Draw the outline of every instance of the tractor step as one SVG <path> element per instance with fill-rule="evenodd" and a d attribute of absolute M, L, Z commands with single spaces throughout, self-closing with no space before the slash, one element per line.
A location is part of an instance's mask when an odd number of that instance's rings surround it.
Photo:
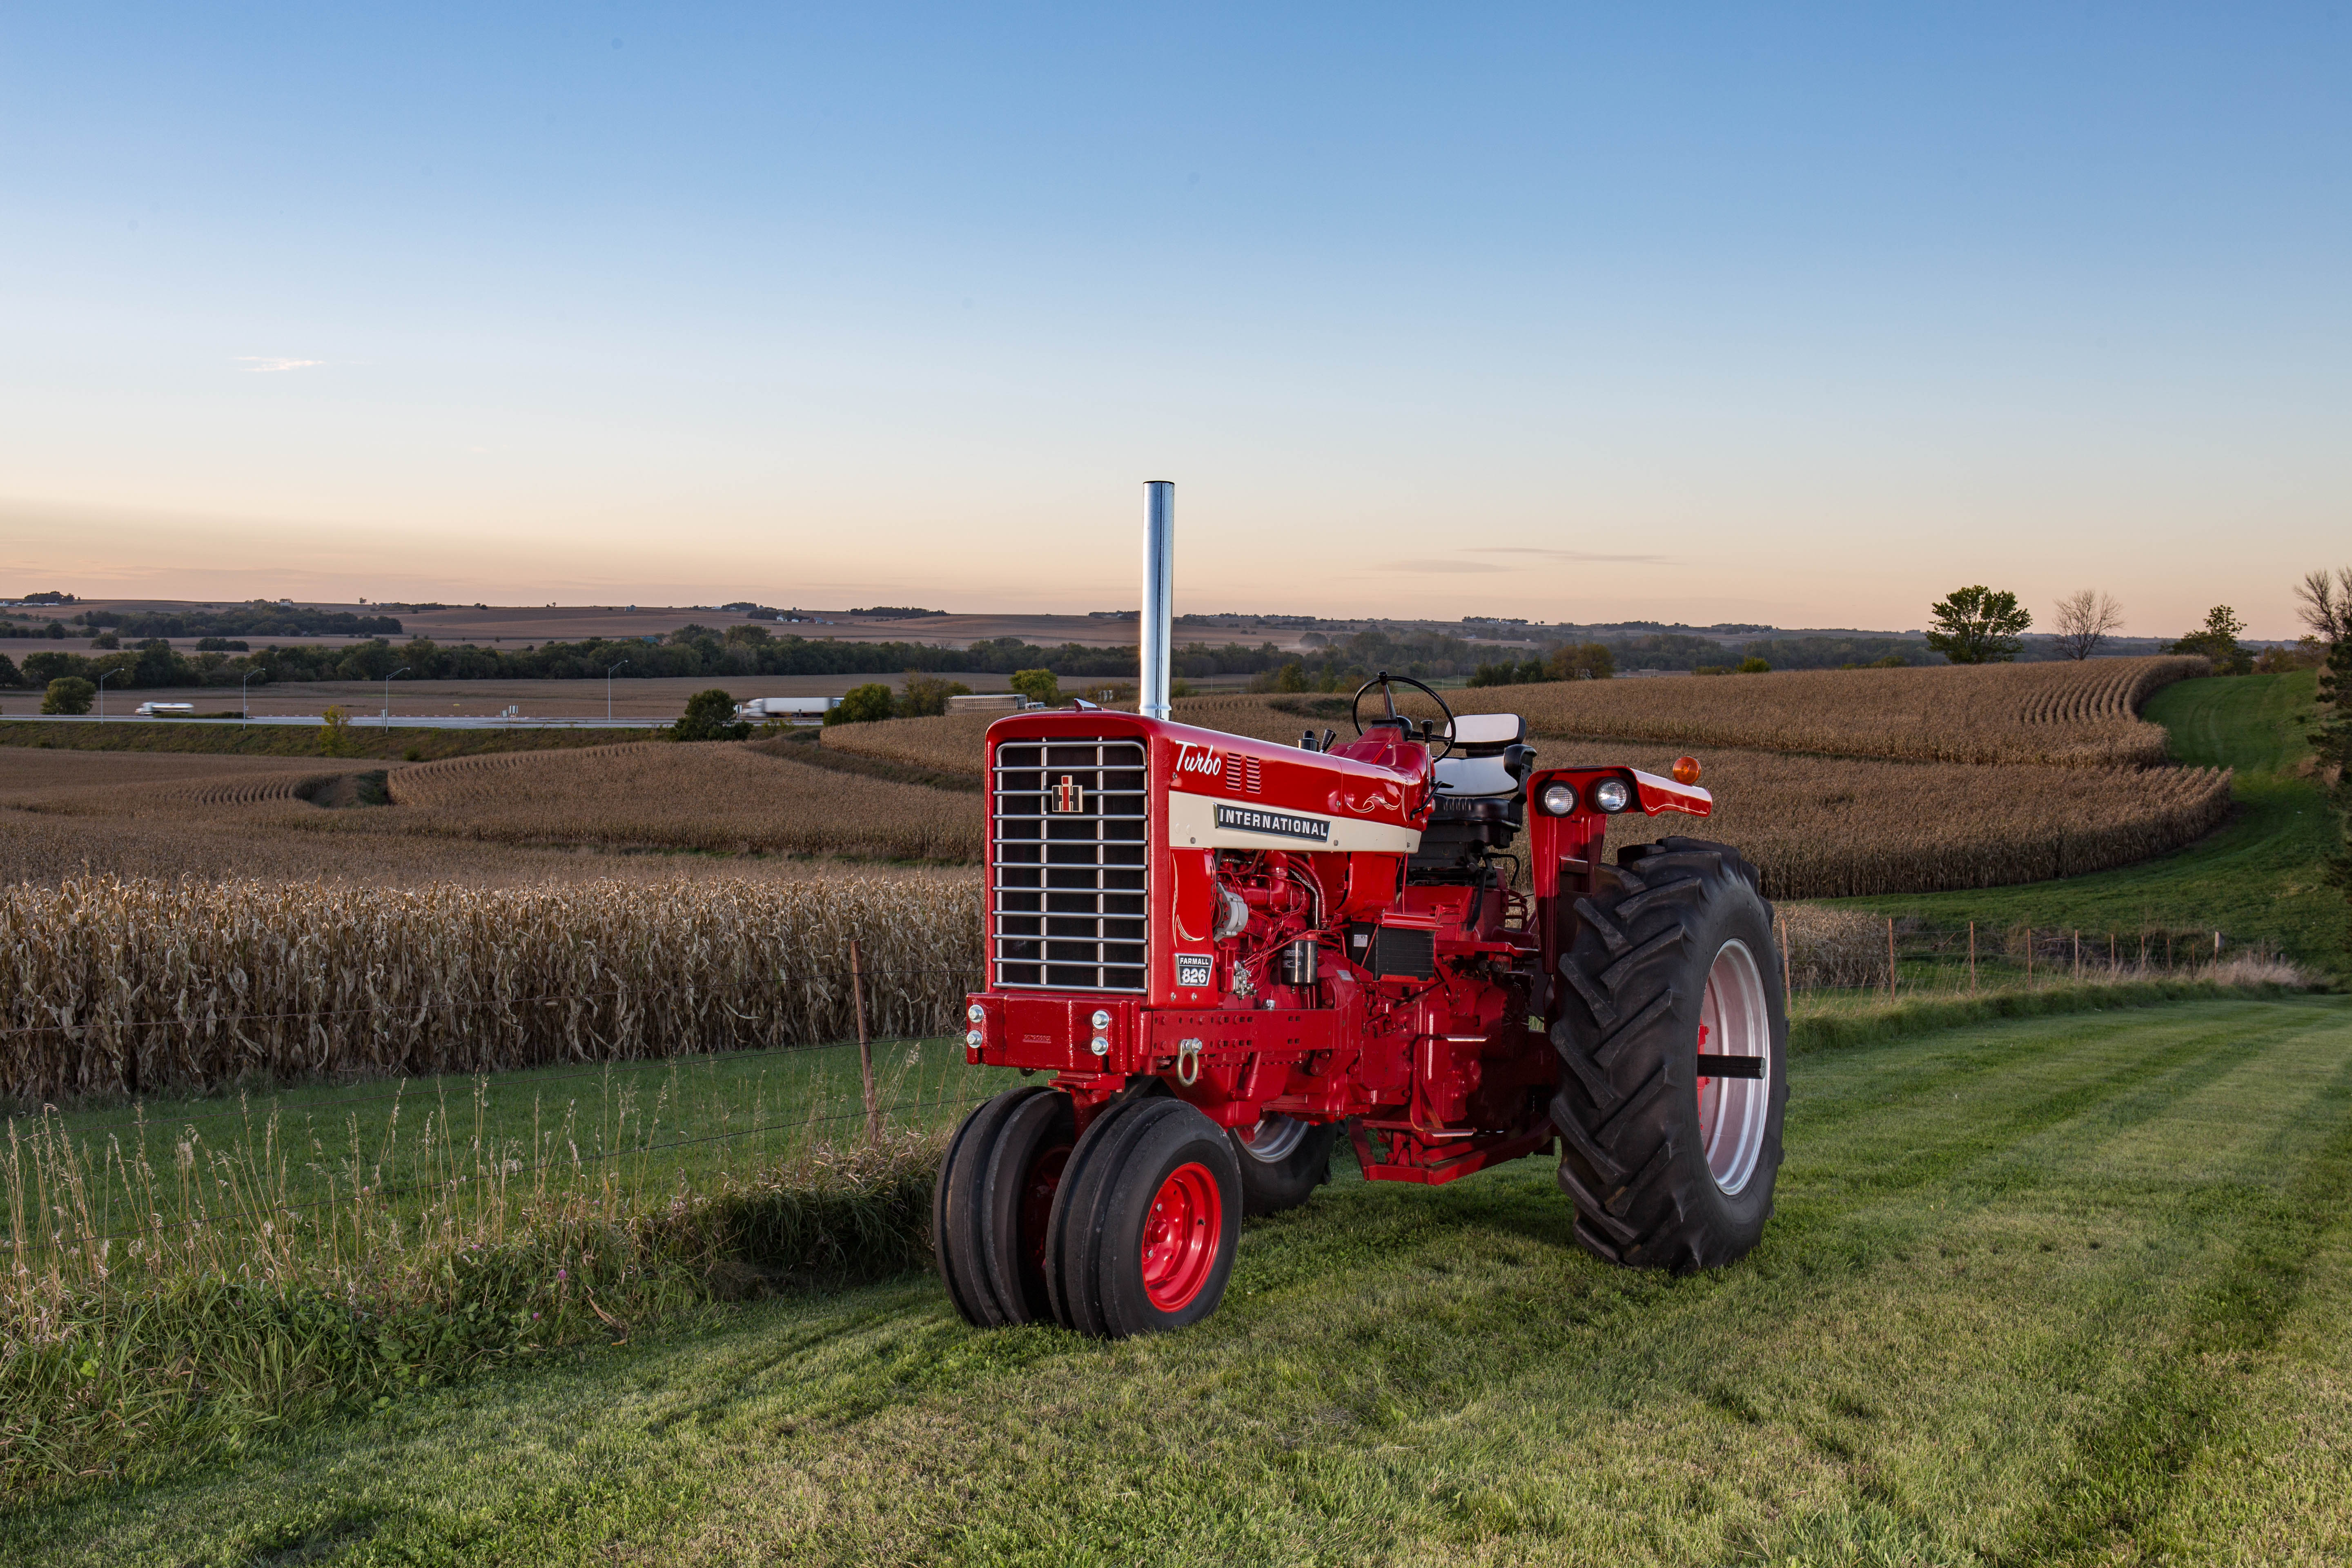
<path fill-rule="evenodd" d="M 1760 1057 L 1701 1055 L 1696 1058 L 1698 1077 L 1706 1078 L 1760 1079 L 1765 1076 L 1766 1058 Z"/>

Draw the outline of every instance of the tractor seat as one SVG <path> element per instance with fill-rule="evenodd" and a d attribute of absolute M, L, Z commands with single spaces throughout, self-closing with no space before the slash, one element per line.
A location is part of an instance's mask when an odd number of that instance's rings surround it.
<path fill-rule="evenodd" d="M 1466 805 L 1473 797 L 1516 797 L 1532 764 L 1533 753 L 1524 746 L 1525 724 L 1521 716 L 1506 713 L 1456 715 L 1454 724 L 1455 752 L 1436 762 L 1433 768 L 1442 810 L 1448 805 Z"/>

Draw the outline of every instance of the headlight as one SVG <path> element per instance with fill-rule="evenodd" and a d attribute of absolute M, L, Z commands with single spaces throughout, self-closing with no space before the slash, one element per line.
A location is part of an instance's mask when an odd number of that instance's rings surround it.
<path fill-rule="evenodd" d="M 975 1026 L 984 1023 L 986 1016 L 984 1008 L 975 1002 L 967 1008 L 967 1020 Z"/>
<path fill-rule="evenodd" d="M 965 1038 L 968 1047 L 976 1049 L 982 1047 L 984 1042 L 984 1037 L 981 1030 L 976 1028 L 968 1031 Z"/>
<path fill-rule="evenodd" d="M 1564 782 L 1557 782 L 1549 785 L 1540 793 L 1538 803 L 1541 810 L 1547 815 L 1563 816 L 1574 811 L 1578 804 L 1578 795 L 1573 786 Z"/>
<path fill-rule="evenodd" d="M 1092 1053 L 1098 1057 L 1106 1057 L 1109 1049 L 1109 1043 L 1105 1037 L 1098 1035 L 1091 1039 L 1089 1047 Z"/>
<path fill-rule="evenodd" d="M 1601 812 L 1612 814 L 1622 812 L 1631 803 L 1632 796 L 1630 787 L 1622 780 L 1612 778 L 1601 781 L 1592 786 L 1592 796 L 1594 804 Z"/>
<path fill-rule="evenodd" d="M 1093 1014 L 1090 1021 L 1093 1028 L 1098 1033 L 1108 1031 L 1112 1022 L 1112 1016 L 1107 1010 L 1097 1009 Z"/>

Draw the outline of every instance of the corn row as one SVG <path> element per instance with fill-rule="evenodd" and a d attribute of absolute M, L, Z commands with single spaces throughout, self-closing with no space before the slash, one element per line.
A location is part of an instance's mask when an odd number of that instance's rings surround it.
<path fill-rule="evenodd" d="M 976 886 L 931 879 L 848 878 L 818 881 L 593 882 L 491 890 L 441 883 L 415 889 L 136 879 L 108 876 L 0 889 L 0 1094 L 23 1103 L 75 1095 L 200 1090 L 253 1077 L 283 1079 L 475 1071 L 809 1043 L 854 1036 L 849 942 L 861 945 L 870 1029 L 909 1037 L 959 1030 L 963 994 L 979 982 L 980 909 Z"/>

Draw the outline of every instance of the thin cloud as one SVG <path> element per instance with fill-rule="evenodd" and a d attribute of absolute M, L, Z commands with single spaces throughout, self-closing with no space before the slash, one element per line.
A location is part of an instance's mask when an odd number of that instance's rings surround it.
<path fill-rule="evenodd" d="M 1616 554 L 1530 547 L 1472 547 L 1466 552 L 1475 554 L 1504 554 L 1533 557 L 1546 560 L 1572 563 L 1669 563 L 1670 558 L 1654 554 Z"/>
<path fill-rule="evenodd" d="M 1654 554 L 1618 554 L 1531 547 L 1473 547 L 1464 550 L 1463 555 L 1503 555 L 1550 562 L 1579 563 L 1668 563 L 1670 558 Z M 1454 558 L 1418 559 L 1379 563 L 1370 567 L 1373 572 L 1420 574 L 1505 574 L 1519 568 L 1520 564 Z"/>
<path fill-rule="evenodd" d="M 1501 574 L 1510 569 L 1501 564 L 1455 560 L 1412 560 L 1381 563 L 1372 567 L 1373 571 L 1389 573 L 1432 574 Z"/>
<path fill-rule="evenodd" d="M 246 373 L 259 374 L 281 373 L 327 365 L 331 362 L 273 356 L 236 356 Z"/>

